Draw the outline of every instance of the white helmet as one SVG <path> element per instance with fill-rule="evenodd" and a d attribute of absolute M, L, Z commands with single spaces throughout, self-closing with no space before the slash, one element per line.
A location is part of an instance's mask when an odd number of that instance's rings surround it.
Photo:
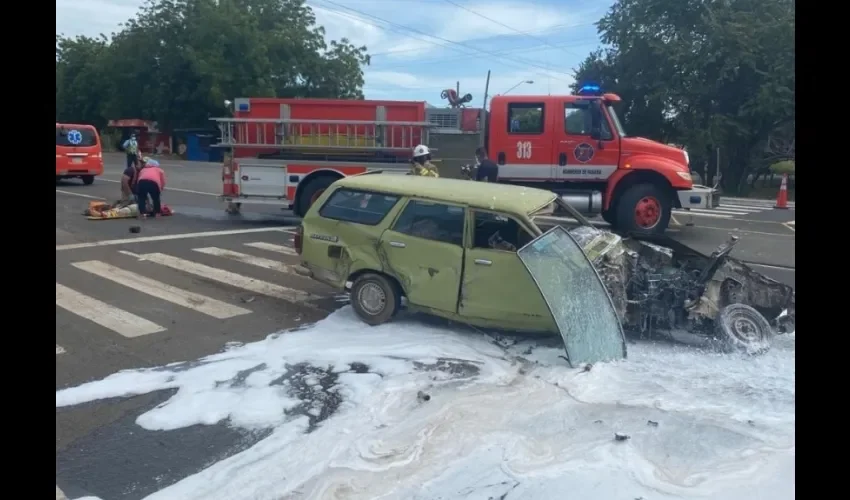
<path fill-rule="evenodd" d="M 425 156 L 430 154 L 430 151 L 428 147 L 424 145 L 420 144 L 415 147 L 413 151 L 413 156 L 416 157 Z"/>

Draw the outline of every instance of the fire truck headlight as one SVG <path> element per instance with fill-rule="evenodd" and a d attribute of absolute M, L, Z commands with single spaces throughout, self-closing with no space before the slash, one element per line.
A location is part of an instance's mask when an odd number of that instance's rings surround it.
<path fill-rule="evenodd" d="M 687 181 L 692 181 L 692 177 L 690 173 L 688 172 L 676 172 L 681 178 Z"/>

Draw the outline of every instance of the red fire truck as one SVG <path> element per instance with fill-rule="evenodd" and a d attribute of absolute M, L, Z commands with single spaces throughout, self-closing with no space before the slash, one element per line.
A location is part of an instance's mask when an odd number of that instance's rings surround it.
<path fill-rule="evenodd" d="M 627 136 L 612 106 L 620 97 L 591 91 L 568 96 L 494 96 L 489 112 L 478 109 L 451 109 L 427 107 L 424 102 L 404 101 L 244 98 L 233 100 L 233 117 L 215 119 L 221 131 L 220 147 L 231 149 L 223 164 L 223 200 L 228 203 L 228 211 L 238 211 L 243 203 L 277 204 L 292 210 L 301 217 L 324 190 L 340 177 L 377 169 L 400 174 L 407 173 L 412 150 L 418 143 L 430 146 L 443 176 L 450 176 L 472 160 L 475 147 L 484 143 L 491 159 L 499 164 L 499 181 L 554 190 L 583 214 L 598 215 L 621 230 L 642 234 L 662 234 L 667 227 L 673 208 L 714 208 L 720 203 L 716 191 L 692 183 L 685 150 L 644 139 Z"/>

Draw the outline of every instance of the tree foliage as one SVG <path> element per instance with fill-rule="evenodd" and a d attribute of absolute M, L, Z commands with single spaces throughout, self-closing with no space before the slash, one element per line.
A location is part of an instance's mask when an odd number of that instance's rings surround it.
<path fill-rule="evenodd" d="M 576 70 L 576 82 L 595 80 L 607 91 L 618 93 L 623 98 L 619 111 L 629 134 L 688 145 L 695 169 L 706 159 L 706 152 L 720 147 L 724 187 L 735 191 L 743 186 L 748 174 L 762 167 L 766 141 L 778 131 L 792 129 L 795 118 L 795 0 L 618 0 L 597 24 L 605 48 L 591 53 Z"/>
<path fill-rule="evenodd" d="M 68 38 L 56 34 L 56 117 L 58 121 L 87 122 L 102 127 L 109 118 L 140 118 L 158 121 L 165 128 L 206 126 L 210 117 L 225 115 L 224 100 L 242 96 L 281 97 L 362 98 L 363 67 L 370 63 L 365 47 L 356 47 L 344 39 L 326 42 L 324 29 L 316 24 L 315 15 L 303 0 L 148 0 L 136 15 L 110 36 Z"/>

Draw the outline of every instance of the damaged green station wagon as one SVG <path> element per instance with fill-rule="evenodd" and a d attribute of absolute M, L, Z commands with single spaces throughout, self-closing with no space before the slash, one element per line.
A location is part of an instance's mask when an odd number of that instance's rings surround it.
<path fill-rule="evenodd" d="M 349 291 L 353 308 L 363 321 L 374 326 L 391 320 L 402 307 L 485 328 L 554 333 L 562 337 L 571 366 L 626 357 L 626 345 L 622 327 L 605 286 L 580 246 L 564 228 L 557 226 L 544 233 L 534 222 L 534 217 L 551 214 L 557 208 L 576 213 L 552 192 L 524 187 L 450 179 L 398 175 L 377 172 L 339 179 L 322 194 L 304 217 L 294 243 L 303 260 L 298 272 L 333 287 Z"/>

